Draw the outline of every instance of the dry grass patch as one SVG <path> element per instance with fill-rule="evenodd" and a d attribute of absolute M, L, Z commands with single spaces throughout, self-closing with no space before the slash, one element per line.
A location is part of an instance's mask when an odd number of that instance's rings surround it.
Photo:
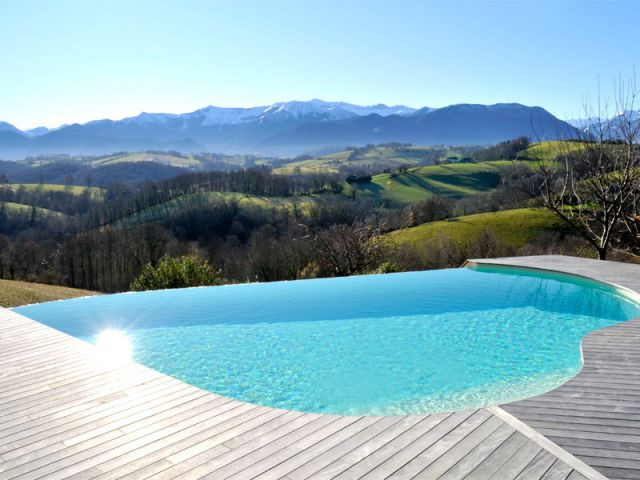
<path fill-rule="evenodd" d="M 6 280 L 0 280 L 0 306 L 5 307 L 13 307 L 35 303 L 72 298 L 91 295 L 97 295 L 97 292 L 66 287 L 27 282 Z"/>

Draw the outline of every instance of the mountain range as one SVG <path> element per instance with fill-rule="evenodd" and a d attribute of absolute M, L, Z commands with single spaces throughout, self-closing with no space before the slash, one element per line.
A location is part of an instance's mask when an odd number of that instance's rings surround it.
<path fill-rule="evenodd" d="M 123 151 L 158 150 L 173 150 L 185 153 L 208 152 L 287 156 L 327 151 L 371 143 L 397 142 L 430 145 L 490 144 L 524 135 L 534 139 L 550 139 L 573 136 L 578 132 L 575 127 L 557 118 L 541 107 L 530 107 L 515 103 L 490 105 L 458 104 L 436 109 L 426 107 L 417 109 L 401 105 L 388 106 L 383 104 L 363 106 L 342 102 L 328 102 L 315 99 L 310 101 L 279 102 L 272 105 L 246 108 L 230 108 L 210 106 L 186 114 L 145 113 L 119 120 L 97 120 L 82 124 L 65 125 L 56 129 L 38 128 L 22 131 L 7 122 L 0 122 L 0 159 L 12 160 L 35 155 L 61 153 L 77 155 L 97 155 Z"/>

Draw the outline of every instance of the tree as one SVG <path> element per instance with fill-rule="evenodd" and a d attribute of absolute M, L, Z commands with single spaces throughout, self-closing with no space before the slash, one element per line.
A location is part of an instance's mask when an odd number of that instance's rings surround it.
<path fill-rule="evenodd" d="M 317 231 L 313 237 L 313 244 L 317 254 L 316 258 L 322 276 L 345 276 L 369 271 L 371 267 L 379 263 L 383 254 L 382 244 L 378 241 L 381 233 L 381 225 L 368 225 L 359 221 L 354 221 L 351 225 L 343 224 L 335 224 L 325 229 Z"/>
<path fill-rule="evenodd" d="M 636 110 L 640 93 L 634 79 L 617 86 L 614 97 L 614 107 L 617 114 L 609 118 L 606 108 L 599 107 L 594 121 L 588 129 L 578 134 L 577 140 L 557 142 L 557 154 L 554 159 L 543 153 L 536 158 L 540 181 L 530 184 L 540 205 L 552 211 L 593 247 L 599 259 L 606 259 L 608 252 L 613 248 L 637 255 L 640 251 L 640 203 L 637 198 L 640 192 L 640 118 Z M 589 118 L 592 111 L 588 107 L 584 110 Z"/>
<path fill-rule="evenodd" d="M 197 286 L 218 285 L 223 282 L 219 271 L 215 269 L 207 262 L 196 256 L 185 256 L 176 258 L 170 257 L 164 257 L 155 268 L 150 262 L 145 267 L 142 272 L 131 284 L 130 288 L 134 291 L 181 288 Z"/>

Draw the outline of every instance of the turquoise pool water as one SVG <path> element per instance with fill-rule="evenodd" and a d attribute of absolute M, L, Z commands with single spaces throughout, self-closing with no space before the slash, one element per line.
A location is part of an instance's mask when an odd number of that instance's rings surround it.
<path fill-rule="evenodd" d="M 306 411 L 342 414 L 416 414 L 478 407 L 512 401 L 548 391 L 573 377 L 581 369 L 580 339 L 590 331 L 640 316 L 639 306 L 611 287 L 575 277 L 510 268 L 482 267 L 460 269 L 174 290 L 111 295 L 54 302 L 16 308 L 17 312 L 78 337 L 94 342 L 105 329 L 119 330 L 129 338 L 135 361 L 218 394 L 263 405 Z"/>

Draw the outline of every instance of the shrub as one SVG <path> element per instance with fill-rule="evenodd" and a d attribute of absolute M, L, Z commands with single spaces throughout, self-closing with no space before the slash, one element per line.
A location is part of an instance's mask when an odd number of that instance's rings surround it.
<path fill-rule="evenodd" d="M 152 264 L 147 264 L 139 276 L 130 284 L 130 290 L 136 291 L 181 288 L 197 286 L 214 285 L 218 285 L 222 283 L 222 278 L 219 271 L 214 269 L 209 263 L 196 256 L 183 256 L 181 257 L 163 257 L 155 268 Z"/>
<path fill-rule="evenodd" d="M 392 273 L 402 272 L 404 270 L 400 266 L 393 262 L 389 261 L 384 261 L 375 269 L 373 273 L 379 274 L 383 274 Z"/>

